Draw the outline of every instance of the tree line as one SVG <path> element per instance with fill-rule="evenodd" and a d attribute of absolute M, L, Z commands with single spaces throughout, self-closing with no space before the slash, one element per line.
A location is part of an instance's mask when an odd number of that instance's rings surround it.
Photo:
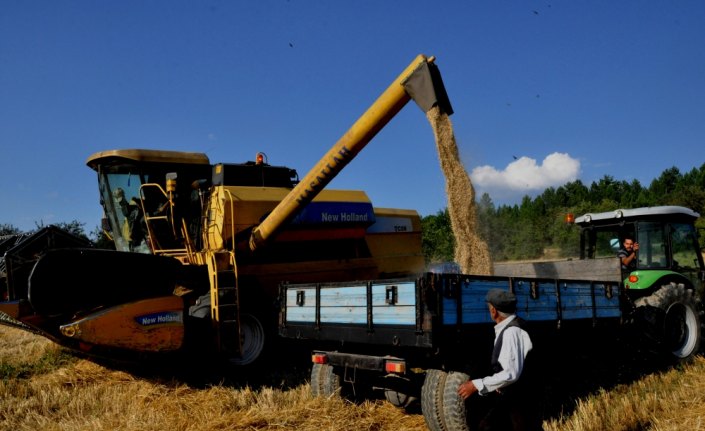
<path fill-rule="evenodd" d="M 665 170 L 646 187 L 637 180 L 629 182 L 607 175 L 589 185 L 577 180 L 555 188 L 551 186 L 535 197 L 524 196 L 520 204 L 495 206 L 488 194 L 484 193 L 476 203 L 478 234 L 487 242 L 493 261 L 572 257 L 579 256 L 579 227 L 565 222 L 567 214 L 579 215 L 618 209 L 666 205 L 675 205 L 687 207 L 701 214 L 705 214 L 705 163 L 699 167 L 685 173 L 674 167 Z M 422 218 L 422 240 L 426 262 L 453 261 L 454 240 L 447 208 L 437 213 Z M 701 216 L 695 224 L 700 230 L 700 244 L 705 245 L 705 222 Z"/>

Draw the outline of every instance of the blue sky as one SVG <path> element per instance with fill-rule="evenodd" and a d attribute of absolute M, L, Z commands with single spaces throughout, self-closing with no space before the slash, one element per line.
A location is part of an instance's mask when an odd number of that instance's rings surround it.
<path fill-rule="evenodd" d="M 479 194 L 488 191 L 496 204 L 515 204 L 522 198 L 578 178 L 588 184 L 606 175 L 647 185 L 664 170 L 674 166 L 685 172 L 705 164 L 705 1 L 454 1 L 432 2 L 276 0 L 252 1 L 38 1 L 2 0 L 0 10 L 0 222 L 32 230 L 36 223 L 83 221 L 88 232 L 99 225 L 101 215 L 95 174 L 84 162 L 94 152 L 124 147 L 206 152 L 213 163 L 253 161 L 256 151 L 266 152 L 270 164 L 291 166 L 303 176 L 418 54 L 435 55 L 456 114 L 451 117 L 461 156 Z M 422 111 L 410 102 L 328 187 L 365 190 L 375 206 L 417 209 L 424 216 L 445 208 L 444 182 L 430 127 Z"/>

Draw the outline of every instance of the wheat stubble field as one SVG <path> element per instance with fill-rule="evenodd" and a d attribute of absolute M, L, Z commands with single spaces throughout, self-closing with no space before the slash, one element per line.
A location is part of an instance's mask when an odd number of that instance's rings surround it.
<path fill-rule="evenodd" d="M 373 400 L 355 403 L 337 398 L 324 399 L 311 397 L 304 371 L 294 379 L 282 378 L 277 384 L 252 386 L 235 382 L 193 383 L 187 379 L 171 378 L 163 374 L 135 373 L 75 356 L 42 337 L 0 325 L 0 430 L 318 430 L 426 430 L 424 420 L 419 412 L 406 413 L 381 400 Z M 571 403 L 568 414 L 548 418 L 544 423 L 545 430 L 705 430 L 705 359 L 697 358 L 691 365 L 649 374 L 627 385 L 616 385 L 608 390 L 600 389 Z M 275 372 L 269 380 L 277 382 Z"/>

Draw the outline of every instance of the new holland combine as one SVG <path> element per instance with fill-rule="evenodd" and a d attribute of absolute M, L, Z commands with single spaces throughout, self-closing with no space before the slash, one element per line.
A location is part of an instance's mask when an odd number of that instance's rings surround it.
<path fill-rule="evenodd" d="M 33 252 L 18 261 L 16 251 L 7 248 L 3 260 L 17 276 L 0 276 L 2 322 L 37 332 L 67 347 L 91 354 L 113 356 L 123 353 L 157 353 L 180 352 L 205 341 L 234 364 L 248 365 L 259 358 L 269 338 L 276 337 L 278 313 L 276 298 L 280 282 L 336 281 L 403 277 L 424 271 L 419 215 L 414 210 L 375 208 L 364 191 L 323 189 L 412 98 L 425 110 L 438 105 L 450 108 L 434 59 L 420 55 L 409 65 L 302 180 L 290 167 L 270 165 L 264 154 L 257 154 L 256 160 L 240 164 L 212 163 L 205 154 L 141 149 L 126 149 L 97 152 L 89 157 L 86 164 L 97 173 L 104 229 L 112 237 L 116 250 L 95 249 L 74 241 L 34 247 Z"/>

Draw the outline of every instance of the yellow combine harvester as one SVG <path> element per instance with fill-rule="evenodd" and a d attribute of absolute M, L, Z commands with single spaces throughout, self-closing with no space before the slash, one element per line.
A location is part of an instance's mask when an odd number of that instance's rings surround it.
<path fill-rule="evenodd" d="M 419 215 L 413 210 L 375 208 L 363 191 L 323 189 L 334 177 L 412 97 L 425 112 L 437 104 L 450 114 L 450 106 L 433 58 L 418 56 L 301 181 L 292 168 L 270 165 L 264 154 L 257 154 L 256 160 L 240 164 L 212 164 L 206 154 L 138 149 L 102 151 L 89 157 L 86 164 L 97 172 L 101 202 L 105 215 L 103 226 L 115 242 L 116 251 L 70 246 L 62 248 L 48 246 L 21 265 L 30 276 L 21 280 L 1 279 L 0 321 L 37 332 L 67 347 L 94 354 L 112 356 L 122 353 L 179 352 L 206 341 L 232 363 L 244 365 L 254 362 L 262 353 L 267 338 L 276 334 L 278 311 L 277 296 L 279 283 L 397 278 L 424 271 Z"/>

